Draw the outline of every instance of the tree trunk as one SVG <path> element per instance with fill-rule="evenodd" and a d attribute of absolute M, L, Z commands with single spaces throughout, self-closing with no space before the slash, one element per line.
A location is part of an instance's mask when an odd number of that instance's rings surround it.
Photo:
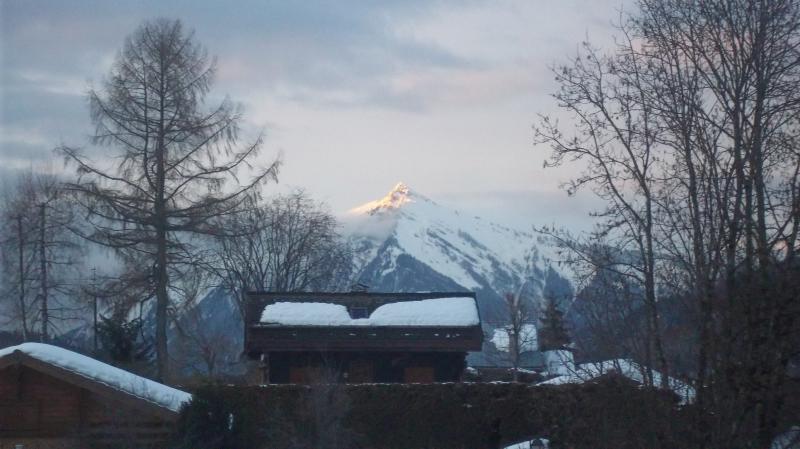
<path fill-rule="evenodd" d="M 164 123 L 165 117 L 164 110 L 164 75 L 165 71 L 163 58 L 160 73 L 162 73 L 159 112 L 159 125 L 158 146 L 156 150 L 156 195 L 154 205 L 154 220 L 156 224 L 156 237 L 157 257 L 155 269 L 156 291 L 156 338 L 157 372 L 158 380 L 165 382 L 169 373 L 167 336 L 167 312 L 169 300 L 168 294 L 167 217 L 165 198 L 165 172 L 166 156 Z"/>
<path fill-rule="evenodd" d="M 157 374 L 159 381 L 166 381 L 169 369 L 168 364 L 167 329 L 168 289 L 167 250 L 166 231 L 162 225 L 158 227 L 157 234 L 157 259 L 155 268 L 156 288 L 156 340 Z"/>
<path fill-rule="evenodd" d="M 512 353 L 513 370 L 512 377 L 513 382 L 519 382 L 520 351 L 520 333 L 518 329 L 513 336 L 510 342 Z"/>

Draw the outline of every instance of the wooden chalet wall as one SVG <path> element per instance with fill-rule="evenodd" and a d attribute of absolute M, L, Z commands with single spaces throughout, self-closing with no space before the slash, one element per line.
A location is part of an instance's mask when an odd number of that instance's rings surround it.
<path fill-rule="evenodd" d="M 98 396 L 88 390 L 23 365 L 10 365 L 0 370 L 0 449 L 15 449 L 21 445 L 24 449 L 143 448 L 163 448 L 172 431 L 172 422 L 129 404 L 125 400 Z"/>
<path fill-rule="evenodd" d="M 432 352 L 428 353 L 376 352 L 274 352 L 269 355 L 268 383 L 307 383 L 324 382 L 365 383 L 413 383 L 454 382 L 459 381 L 466 364 L 465 353 L 450 353 Z"/>

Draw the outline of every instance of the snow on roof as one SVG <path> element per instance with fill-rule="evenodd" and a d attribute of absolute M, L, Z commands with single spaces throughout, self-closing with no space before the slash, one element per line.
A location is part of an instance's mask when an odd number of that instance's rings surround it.
<path fill-rule="evenodd" d="M 66 349 L 42 343 L 24 343 L 19 345 L 0 349 L 0 358 L 10 355 L 18 351 L 38 360 L 71 372 L 95 382 L 99 383 L 177 412 L 184 403 L 188 402 L 191 398 L 190 394 L 159 383 Z"/>
<path fill-rule="evenodd" d="M 327 326 L 348 325 L 351 321 L 355 321 L 350 316 L 347 309 L 344 305 L 330 303 L 310 302 L 279 302 L 267 305 L 263 310 L 260 322 L 265 323 L 287 325 L 306 325 Z"/>
<path fill-rule="evenodd" d="M 388 303 L 379 307 L 367 318 L 353 319 L 344 305 L 331 303 L 315 302 L 288 302 L 279 300 L 266 306 L 263 311 L 260 322 L 266 324 L 309 326 L 471 326 L 479 324 L 478 310 L 473 297 L 450 297 Z"/>
<path fill-rule="evenodd" d="M 611 372 L 616 372 L 640 384 L 644 384 L 644 367 L 633 361 L 628 359 L 613 359 L 600 362 L 592 363 L 585 363 L 580 365 L 574 370 L 568 374 L 555 377 L 539 383 L 538 385 L 557 385 L 577 383 L 581 383 Z M 683 402 L 690 402 L 694 397 L 694 389 L 687 384 L 675 378 L 669 377 L 668 382 L 672 390 L 680 396 Z M 661 373 L 657 371 L 653 370 L 653 384 L 657 386 L 661 384 Z"/>

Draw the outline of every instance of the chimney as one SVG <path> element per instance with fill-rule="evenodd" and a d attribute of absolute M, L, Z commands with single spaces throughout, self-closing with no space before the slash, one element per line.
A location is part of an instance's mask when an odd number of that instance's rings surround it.
<path fill-rule="evenodd" d="M 352 285 L 351 284 L 350 291 L 352 293 L 364 293 L 368 292 L 369 286 L 365 284 L 361 283 L 356 283 Z"/>

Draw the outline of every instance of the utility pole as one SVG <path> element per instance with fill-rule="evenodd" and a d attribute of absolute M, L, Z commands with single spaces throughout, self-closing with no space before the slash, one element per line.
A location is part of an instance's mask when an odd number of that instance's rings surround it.
<path fill-rule="evenodd" d="M 40 239 L 39 243 L 41 272 L 40 276 L 41 282 L 41 307 L 42 325 L 41 342 L 48 342 L 48 326 L 49 322 L 48 309 L 48 296 L 47 273 L 47 266 L 45 242 L 46 209 L 46 203 L 40 203 Z"/>
<path fill-rule="evenodd" d="M 25 287 L 25 275 L 24 254 L 25 238 L 22 225 L 22 214 L 14 216 L 17 224 L 18 241 L 19 285 L 19 296 L 21 317 L 22 323 L 23 341 L 28 341 L 27 314 L 25 296 L 26 292 Z"/>

